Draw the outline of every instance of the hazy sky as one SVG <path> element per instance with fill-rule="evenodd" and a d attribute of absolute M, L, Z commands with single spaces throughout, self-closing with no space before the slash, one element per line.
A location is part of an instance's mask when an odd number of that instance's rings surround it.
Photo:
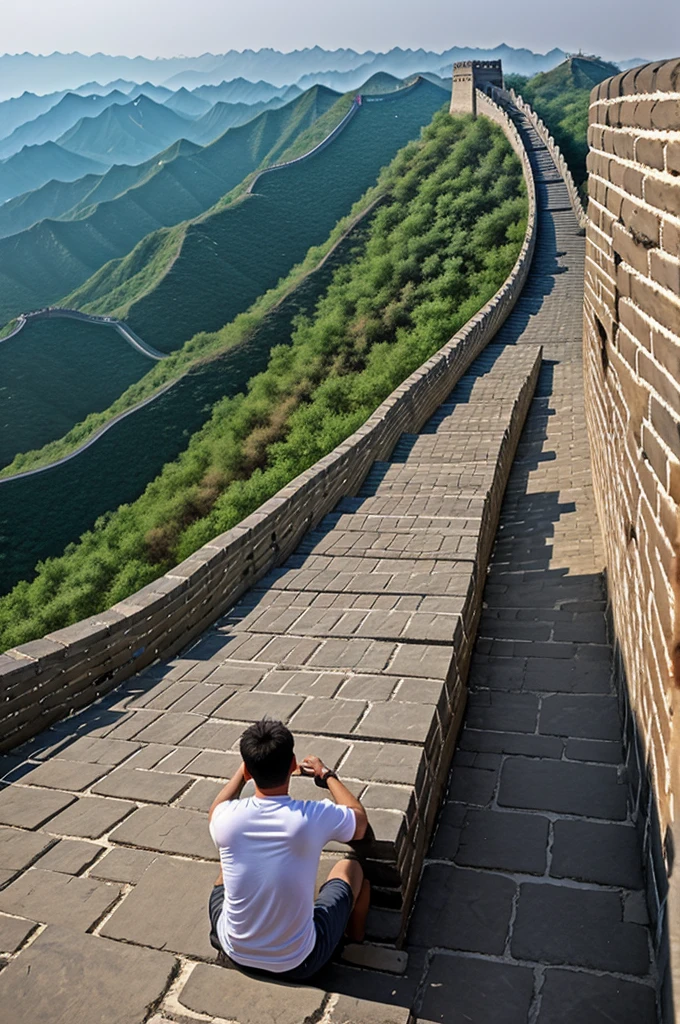
<path fill-rule="evenodd" d="M 60 0 L 0 0 L 0 49 L 7 53 L 69 51 L 150 56 L 188 55 L 269 46 L 285 51 L 318 44 L 326 48 L 349 47 L 358 50 L 384 50 L 394 46 L 442 50 L 452 45 L 493 46 L 502 42 L 543 52 L 557 46 L 569 51 L 582 50 L 614 58 L 677 56 L 680 51 L 680 0 L 423 0 L 264 0 Z"/>

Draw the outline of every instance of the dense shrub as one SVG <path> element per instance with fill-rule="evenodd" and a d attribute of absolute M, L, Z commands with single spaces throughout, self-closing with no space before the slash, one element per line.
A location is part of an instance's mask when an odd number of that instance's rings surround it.
<path fill-rule="evenodd" d="M 186 451 L 159 474 L 138 500 L 104 517 L 62 556 L 43 562 L 33 583 L 22 582 L 0 602 L 0 635 L 6 648 L 103 609 L 147 583 L 216 534 L 236 524 L 284 485 L 347 437 L 406 376 L 426 360 L 490 298 L 510 272 L 519 250 L 526 225 L 526 200 L 520 165 L 500 130 L 486 119 L 453 118 L 439 113 L 419 144 L 410 144 L 397 156 L 385 178 L 387 198 L 374 217 L 363 249 L 352 263 L 339 269 L 313 317 L 299 319 L 290 343 L 273 349 L 266 371 L 251 379 L 247 393 L 216 403 L 211 419 L 192 438 Z"/>

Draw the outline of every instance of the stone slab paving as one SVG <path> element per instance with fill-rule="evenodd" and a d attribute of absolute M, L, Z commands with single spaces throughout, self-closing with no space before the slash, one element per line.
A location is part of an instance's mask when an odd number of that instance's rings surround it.
<path fill-rule="evenodd" d="M 288 562 L 265 579 L 186 653 L 131 680 L 96 705 L 46 731 L 2 763 L 5 787 L 0 790 L 0 951 L 8 963 L 0 974 L 7 1000 L 24 999 L 29 971 L 56 978 L 52 1020 L 98 1019 L 110 987 L 91 1006 L 65 990 L 75 984 L 70 949 L 98 978 L 110 947 L 160 952 L 171 960 L 139 960 L 150 979 L 120 1001 L 130 1020 L 179 1020 L 218 1015 L 242 1021 L 323 1019 L 407 1024 L 418 979 L 361 973 L 364 950 L 355 951 L 355 967 L 333 965 L 314 990 L 254 982 L 215 965 L 206 921 L 206 898 L 216 874 L 217 856 L 206 827 L 206 811 L 216 792 L 239 763 L 237 744 L 244 725 L 266 714 L 288 722 L 298 738 L 299 753 L 315 752 L 337 767 L 369 810 L 373 834 L 363 853 L 375 894 L 369 929 L 374 939 L 393 943 L 403 930 L 402 904 L 414 892 L 464 704 L 463 687 L 500 500 L 537 374 L 540 348 L 506 352 L 498 346 L 484 353 L 420 436 L 404 436 L 391 463 L 382 463 L 356 496 L 326 518 Z M 321 797 L 308 780 L 295 779 L 293 796 Z M 39 1014 L 47 991 L 38 985 L 26 1005 Z M 324 856 L 319 885 L 343 847 L 336 845 Z M 375 515 L 372 504 L 389 493 L 390 508 Z M 482 439 L 470 444 L 462 424 Z M 376 962 L 397 960 L 378 949 Z"/>
<path fill-rule="evenodd" d="M 628 814 L 603 612 L 601 551 L 590 488 L 580 371 L 580 329 L 583 245 L 547 152 L 536 146 L 534 158 L 542 210 L 534 273 L 506 326 L 418 435 L 403 435 L 389 462 L 376 463 L 356 496 L 343 499 L 282 567 L 272 572 L 189 651 L 130 680 L 96 705 L 46 731 L 0 764 L 0 1007 L 20 1007 L 20 1018 L 55 1024 L 164 1024 L 201 1020 L 247 1024 L 408 1024 L 433 1022 L 495 1024 L 652 1021 L 654 1003 L 639 855 Z M 255 981 L 216 964 L 207 938 L 206 899 L 216 872 L 216 854 L 206 830 L 206 810 L 238 760 L 237 743 L 244 724 L 265 713 L 281 717 L 297 733 L 299 755 L 313 751 L 338 768 L 369 809 L 375 837 L 364 853 L 375 890 L 368 931 L 379 943 L 395 942 L 402 931 L 401 905 L 421 882 L 408 936 L 409 968 L 404 977 L 334 962 L 310 987 Z M 484 576 L 505 484 L 529 397 L 539 344 L 546 358 L 503 503 L 491 574 Z M 462 712 L 465 676 L 472 655 L 470 700 L 446 796 L 421 876 L 421 866 Z M 319 796 L 306 780 L 294 780 L 294 796 Z M 325 853 L 319 881 L 341 847 Z"/>
<path fill-rule="evenodd" d="M 630 820 L 616 695 L 613 689 L 604 614 L 603 553 L 593 500 L 584 416 L 581 359 L 581 303 L 583 243 L 559 183 L 539 192 L 540 227 L 534 272 L 499 340 L 519 343 L 542 341 L 545 360 L 505 495 L 470 672 L 470 699 L 446 798 L 426 862 L 409 934 L 412 955 L 420 951 L 426 965 L 414 1011 L 418 1024 L 559 1024 L 650 1024 L 657 1018 L 638 836 Z M 539 178 L 552 173 L 552 161 L 544 148 L 532 152 Z"/>

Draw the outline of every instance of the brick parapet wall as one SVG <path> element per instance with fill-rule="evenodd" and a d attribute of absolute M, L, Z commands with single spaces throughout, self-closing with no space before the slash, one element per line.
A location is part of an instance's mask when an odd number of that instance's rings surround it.
<path fill-rule="evenodd" d="M 671 840 L 678 809 L 679 760 L 673 718 L 677 712 L 680 678 L 678 602 L 678 504 L 680 500 L 680 60 L 647 65 L 607 80 L 592 92 L 590 107 L 589 197 L 585 271 L 584 348 L 586 403 L 595 492 L 605 545 L 612 624 L 625 690 L 631 776 L 634 787 L 634 811 L 644 832 L 650 900 L 657 923 L 657 940 L 662 938 L 668 873 L 672 867 Z"/>
<path fill-rule="evenodd" d="M 85 706 L 155 660 L 171 656 L 194 639 L 272 567 L 283 562 L 303 537 L 344 496 L 356 493 L 374 460 L 387 458 L 402 432 L 416 432 L 437 408 L 476 357 L 492 339 L 512 309 L 529 275 L 536 236 L 536 194 L 530 162 L 518 131 L 506 113 L 485 96 L 477 94 L 486 115 L 500 124 L 522 163 L 528 195 L 528 220 L 524 243 L 513 270 L 498 292 L 451 340 L 389 396 L 363 426 L 327 456 L 291 482 L 239 525 L 204 546 L 174 569 L 109 610 L 0 655 L 0 750 L 8 750 L 75 709 Z"/>
<path fill-rule="evenodd" d="M 547 147 L 567 187 L 570 201 L 580 227 L 585 230 L 587 223 L 587 216 L 583 206 L 579 192 L 566 161 L 559 147 L 545 124 L 531 107 L 512 89 L 504 95 L 527 117 L 535 129 L 541 140 Z"/>

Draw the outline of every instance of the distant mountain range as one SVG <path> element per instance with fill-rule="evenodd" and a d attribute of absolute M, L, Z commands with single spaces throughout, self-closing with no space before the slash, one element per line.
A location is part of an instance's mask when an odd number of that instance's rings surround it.
<path fill-rule="evenodd" d="M 92 94 L 85 97 L 75 93 L 67 93 L 57 104 L 34 119 L 18 127 L 7 137 L 0 140 L 0 161 L 5 159 L 20 151 L 26 145 L 32 146 L 55 140 L 70 129 L 83 118 L 92 119 L 111 105 L 129 103 L 129 97 L 123 93 L 116 90 L 104 95 Z"/>
<path fill-rule="evenodd" d="M 40 187 L 49 181 L 54 179 L 62 182 L 73 181 L 91 173 L 100 174 L 107 169 L 105 165 L 81 155 L 69 152 L 52 141 L 34 147 L 26 146 L 18 153 L 0 163 L 0 204 L 13 197 Z"/>
<path fill-rule="evenodd" d="M 137 167 L 119 166 L 100 177 L 91 176 L 68 186 L 54 182 L 9 208 L 8 214 L 29 203 L 35 214 L 50 217 L 0 241 L 0 324 L 19 311 L 53 302 L 81 285 L 110 260 L 126 256 L 146 235 L 201 215 L 256 168 L 276 161 L 286 150 L 326 117 L 333 118 L 323 134 L 327 134 L 346 112 L 347 103 L 329 90 L 316 86 L 285 107 L 267 111 L 245 125 L 221 135 L 212 145 L 200 149 L 184 140 Z M 134 261 L 150 259 L 158 241 L 166 242 L 167 232 L 135 253 Z M 106 271 L 106 293 L 116 286 L 115 267 Z M 99 296 L 97 281 L 88 287 L 89 300 Z M 6 211 L 0 206 L 0 221 Z"/>
<path fill-rule="evenodd" d="M 46 141 L 54 141 L 83 117 L 93 117 L 113 103 L 124 104 L 144 95 L 185 117 L 196 118 L 209 113 L 215 104 L 256 105 L 250 116 L 277 100 L 283 104 L 298 97 L 304 90 L 295 85 L 287 87 L 277 87 L 265 81 L 251 82 L 241 78 L 215 85 L 203 85 L 190 92 L 182 87 L 175 91 L 146 82 L 137 84 L 119 79 L 104 86 L 92 82 L 64 93 L 59 91 L 41 97 L 27 91 L 19 97 L 0 102 L 0 160 L 6 159 L 26 145 L 36 146 Z M 225 129 L 238 121 L 226 118 Z"/>
<path fill-rule="evenodd" d="M 394 48 L 385 53 L 369 51 L 362 54 L 348 48 L 331 51 L 316 47 L 284 53 L 271 49 L 232 51 L 222 54 L 204 54 L 196 58 L 180 57 L 151 59 L 140 57 L 111 56 L 99 53 L 89 56 L 78 53 L 42 55 L 22 54 L 0 56 L 0 100 L 19 95 L 26 90 L 38 93 L 73 90 L 87 83 L 119 80 L 163 85 L 173 90 L 216 84 L 241 77 L 253 82 L 264 79 L 276 86 L 295 84 L 304 76 L 362 70 L 363 79 L 380 70 L 402 79 L 419 71 L 450 74 L 452 62 L 461 59 L 502 59 L 507 71 L 528 74 L 551 69 L 564 59 L 564 52 L 558 48 L 544 54 L 502 45 L 491 49 L 453 47 L 442 52 Z"/>
<path fill-rule="evenodd" d="M 169 102 L 159 104 L 142 93 L 132 100 L 117 91 L 101 98 L 103 109 L 95 116 L 78 117 L 80 96 L 70 92 L 51 110 L 17 129 L 6 140 L 0 140 L 0 204 L 34 190 L 53 180 L 55 184 L 73 181 L 92 172 L 101 174 L 114 165 L 139 165 L 181 139 L 203 146 L 209 144 L 230 128 L 245 124 L 264 110 L 281 107 L 287 100 L 278 92 L 290 93 L 289 103 L 303 93 L 300 89 L 280 90 L 268 87 L 270 99 L 251 103 L 229 103 L 213 100 L 208 102 L 182 90 L 170 94 L 171 98 L 179 97 L 178 107 L 188 109 L 193 98 L 205 113 L 198 117 L 177 112 Z M 17 152 L 18 138 L 24 147 Z"/>
<path fill-rule="evenodd" d="M 179 139 L 187 136 L 191 121 L 143 95 L 123 105 L 111 104 L 96 118 L 84 117 L 56 140 L 62 148 L 100 162 L 134 164 L 141 163 Z"/>

